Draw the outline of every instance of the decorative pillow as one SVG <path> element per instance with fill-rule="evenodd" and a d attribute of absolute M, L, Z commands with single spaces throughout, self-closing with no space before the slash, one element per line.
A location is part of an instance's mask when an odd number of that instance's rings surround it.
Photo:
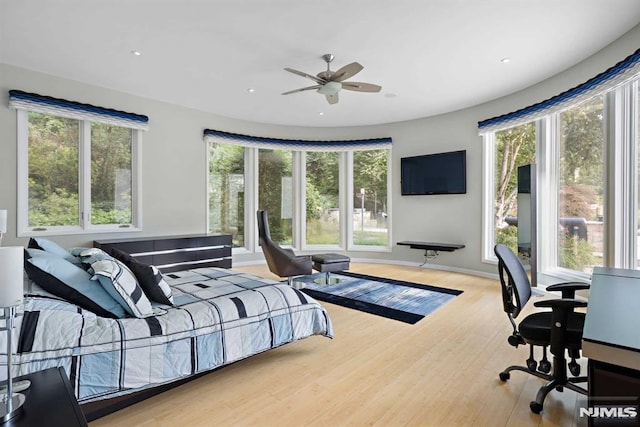
<path fill-rule="evenodd" d="M 25 269 L 29 278 L 46 291 L 75 304 L 100 316 L 112 318 L 125 318 L 124 308 L 106 292 L 101 286 L 97 286 L 88 273 L 81 268 L 60 257 L 38 249 L 25 249 Z"/>
<path fill-rule="evenodd" d="M 93 280 L 98 280 L 100 284 L 114 299 L 120 303 L 129 314 L 138 318 L 150 317 L 154 314 L 151 304 L 149 300 L 142 290 L 137 281 L 134 274 L 121 262 L 113 258 L 95 261 L 91 265 L 94 275 Z"/>
<path fill-rule="evenodd" d="M 125 264 L 135 275 L 140 286 L 150 300 L 163 304 L 170 305 L 174 305 L 171 288 L 166 281 L 165 281 L 160 272 L 155 266 L 145 264 L 138 261 L 130 255 L 112 247 L 109 251 L 111 256 Z"/>
<path fill-rule="evenodd" d="M 39 249 L 44 251 L 50 254 L 63 258 L 72 263 L 79 266 L 82 264 L 78 257 L 73 255 L 68 251 L 52 241 L 44 238 L 37 237 L 35 238 L 30 238 L 28 244 L 28 248 Z"/>
<path fill-rule="evenodd" d="M 105 260 L 113 260 L 113 257 L 108 254 L 102 250 L 98 248 L 86 248 L 78 252 L 77 251 L 80 261 L 85 265 L 89 267 L 96 261 Z"/>

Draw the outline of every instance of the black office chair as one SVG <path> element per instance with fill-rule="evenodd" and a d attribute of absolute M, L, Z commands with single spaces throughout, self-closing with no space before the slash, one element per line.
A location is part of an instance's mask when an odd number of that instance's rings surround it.
<path fill-rule="evenodd" d="M 523 266 L 515 253 L 507 246 L 499 244 L 493 249 L 499 261 L 498 268 L 502 290 L 503 306 L 513 327 L 513 333 L 508 339 L 509 344 L 515 347 L 526 344 L 530 345 L 530 355 L 526 366 L 510 366 L 499 374 L 501 381 L 507 381 L 510 377 L 510 372 L 516 370 L 525 372 L 548 381 L 548 383 L 540 388 L 534 401 L 530 403 L 530 410 L 536 414 L 542 411 L 545 397 L 553 388 L 562 391 L 564 386 L 581 394 L 587 394 L 587 390 L 575 384 L 587 381 L 587 377 L 579 377 L 581 367 L 576 361 L 580 353 L 585 313 L 574 312 L 574 308 L 587 306 L 586 302 L 574 299 L 576 290 L 589 289 L 589 284 L 574 282 L 564 283 L 548 286 L 546 291 L 562 291 L 562 299 L 542 300 L 533 304 L 537 307 L 551 308 L 552 311 L 538 312 L 528 315 L 517 326 L 515 320 L 532 295 L 529 279 Z M 539 365 L 534 358 L 534 346 L 542 346 L 543 356 Z M 574 377 L 567 378 L 567 362 L 565 358 L 565 349 L 572 359 L 568 364 L 569 370 Z M 553 366 L 547 359 L 547 346 L 549 346 L 553 357 Z"/>
<path fill-rule="evenodd" d="M 267 212 L 262 210 L 257 210 L 257 217 L 259 236 L 259 242 L 266 260 L 268 266 L 271 272 L 281 277 L 286 277 L 290 286 L 294 286 L 293 278 L 295 276 L 312 274 L 312 260 L 310 256 L 296 256 L 294 252 L 290 249 L 281 247 L 276 243 L 272 241 L 269 229 Z"/>

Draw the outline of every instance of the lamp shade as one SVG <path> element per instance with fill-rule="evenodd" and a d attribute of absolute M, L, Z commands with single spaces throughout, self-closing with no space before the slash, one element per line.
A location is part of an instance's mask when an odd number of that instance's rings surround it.
<path fill-rule="evenodd" d="M 23 271 L 24 251 L 24 247 L 0 247 L 0 307 L 9 307 L 19 305 L 23 299 Z"/>
<path fill-rule="evenodd" d="M 7 231 L 7 210 L 0 210 L 0 233 L 6 233 Z"/>

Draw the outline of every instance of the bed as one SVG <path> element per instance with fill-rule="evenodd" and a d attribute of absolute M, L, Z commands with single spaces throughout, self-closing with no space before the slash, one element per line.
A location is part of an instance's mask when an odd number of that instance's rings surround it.
<path fill-rule="evenodd" d="M 332 324 L 324 308 L 311 297 L 282 283 L 229 269 L 214 267 L 205 267 L 162 274 L 172 293 L 173 306 L 154 304 L 154 315 L 143 317 L 112 318 L 99 315 L 57 296 L 42 288 L 33 280 L 25 279 L 25 304 L 15 330 L 17 349 L 14 359 L 14 375 L 21 375 L 57 366 L 64 367 L 87 418 L 91 420 L 205 373 L 262 352 L 314 335 L 333 337 Z"/>

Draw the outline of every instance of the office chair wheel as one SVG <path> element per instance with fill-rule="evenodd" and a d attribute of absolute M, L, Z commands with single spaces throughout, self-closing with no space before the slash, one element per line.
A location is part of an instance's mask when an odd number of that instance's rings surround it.
<path fill-rule="evenodd" d="M 551 362 L 547 360 L 542 360 L 539 364 L 539 371 L 543 373 L 548 374 L 551 370 L 551 366 L 552 368 Z"/>
<path fill-rule="evenodd" d="M 568 367 L 572 375 L 576 377 L 580 375 L 581 368 L 579 364 L 577 362 L 573 361 L 572 361 L 568 363 Z"/>
<path fill-rule="evenodd" d="M 531 402 L 530 403 L 530 409 L 533 413 L 538 414 L 543 410 L 543 405 L 537 402 L 533 401 Z"/>
<path fill-rule="evenodd" d="M 510 373 L 506 372 L 501 372 L 499 375 L 500 380 L 504 382 L 505 382 L 510 379 Z"/>
<path fill-rule="evenodd" d="M 530 358 L 526 360 L 527 367 L 530 371 L 534 371 L 535 372 L 537 368 L 537 361 L 532 358 Z"/>
<path fill-rule="evenodd" d="M 510 335 L 507 340 L 510 345 L 517 348 L 519 345 L 523 343 L 521 337 L 520 337 L 516 335 Z"/>

